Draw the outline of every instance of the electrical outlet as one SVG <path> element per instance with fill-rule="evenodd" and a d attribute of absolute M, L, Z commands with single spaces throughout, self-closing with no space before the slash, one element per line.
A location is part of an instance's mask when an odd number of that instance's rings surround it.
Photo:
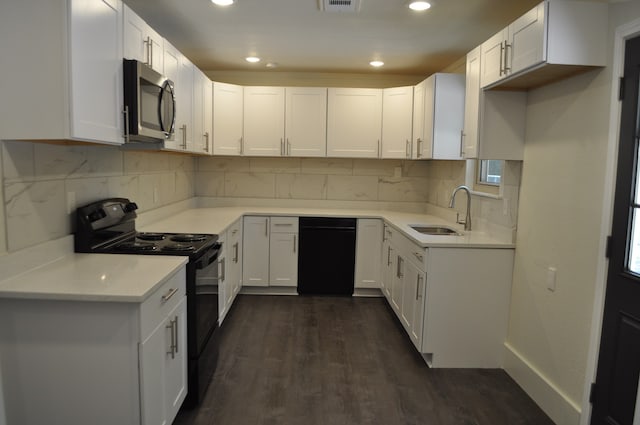
<path fill-rule="evenodd" d="M 556 274 L 557 270 L 556 267 L 550 267 L 552 266 L 548 267 L 546 275 L 546 279 L 547 289 L 552 292 L 555 292 L 556 288 Z"/>

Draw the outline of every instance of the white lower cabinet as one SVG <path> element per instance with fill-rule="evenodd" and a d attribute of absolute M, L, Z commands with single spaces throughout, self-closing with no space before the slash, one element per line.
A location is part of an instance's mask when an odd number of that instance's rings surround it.
<path fill-rule="evenodd" d="M 262 287 L 272 286 L 281 287 L 297 287 L 298 237 L 298 217 L 258 217 L 246 216 L 244 220 L 243 245 L 242 278 L 243 285 Z"/>
<path fill-rule="evenodd" d="M 380 288 L 381 265 L 383 230 L 383 222 L 379 219 L 358 219 L 357 224 L 356 256 L 355 273 L 355 280 L 354 284 L 355 288 Z"/>
<path fill-rule="evenodd" d="M 227 257 L 228 265 L 227 273 L 233 295 L 231 302 L 232 302 L 240 291 L 242 284 L 242 218 L 235 221 L 227 231 L 227 241 L 228 253 Z"/>
<path fill-rule="evenodd" d="M 504 347 L 507 331 L 513 261 L 513 249 L 471 248 L 422 248 L 387 225 L 384 233 L 382 286 L 383 292 L 413 343 L 431 367 L 446 368 L 502 368 Z"/>
<path fill-rule="evenodd" d="M 185 286 L 186 275 L 184 267 L 170 277 L 142 303 L 107 301 L 76 301 L 25 299 L 0 299 L 0 357 L 3 361 L 2 384 L 11 391 L 4 391 L 7 424 L 36 425 L 54 423 L 64 424 L 121 425 L 150 425 L 171 424 L 187 393 L 186 293 Z"/>

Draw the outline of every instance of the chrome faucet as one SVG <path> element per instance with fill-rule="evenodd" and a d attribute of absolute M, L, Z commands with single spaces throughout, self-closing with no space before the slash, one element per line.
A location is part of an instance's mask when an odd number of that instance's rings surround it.
<path fill-rule="evenodd" d="M 471 215 L 470 211 L 471 203 L 471 193 L 469 188 L 465 185 L 461 185 L 454 190 L 452 194 L 450 199 L 449 208 L 454 208 L 455 204 L 455 197 L 458 191 L 462 190 L 466 191 L 467 195 L 467 202 L 466 217 L 464 221 L 460 221 L 459 217 L 459 213 L 457 213 L 456 220 L 457 224 L 464 224 L 464 231 L 471 231 Z"/>

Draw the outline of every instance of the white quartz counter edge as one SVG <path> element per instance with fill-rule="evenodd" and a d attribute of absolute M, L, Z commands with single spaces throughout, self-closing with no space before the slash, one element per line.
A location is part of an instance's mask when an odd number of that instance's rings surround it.
<path fill-rule="evenodd" d="M 142 302 L 186 264 L 189 258 L 177 256 L 158 256 L 107 254 L 69 254 L 51 262 L 0 282 L 0 298 L 9 298 L 76 301 L 116 302 Z"/>
<path fill-rule="evenodd" d="M 220 234 L 240 217 L 250 215 L 281 216 L 312 216 L 370 218 L 380 218 L 419 245 L 425 247 L 492 248 L 515 248 L 514 244 L 510 241 L 499 240 L 481 232 L 474 231 L 464 232 L 461 225 L 454 224 L 432 215 L 376 210 L 334 209 L 296 208 L 255 207 L 239 207 L 199 208 L 185 210 L 173 216 L 146 225 L 137 230 L 151 232 L 208 233 Z M 445 225 L 457 229 L 461 236 L 438 236 L 424 235 L 414 230 L 409 225 L 423 224 Z"/>

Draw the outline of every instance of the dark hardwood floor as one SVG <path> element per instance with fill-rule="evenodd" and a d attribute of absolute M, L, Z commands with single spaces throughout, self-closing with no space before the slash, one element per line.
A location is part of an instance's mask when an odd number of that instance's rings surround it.
<path fill-rule="evenodd" d="M 415 349 L 383 298 L 293 297 L 239 296 L 222 327 L 219 365 L 204 401 L 198 409 L 180 412 L 174 425 L 321 425 L 357 424 L 500 425 L 553 425 L 551 421 L 503 370 L 456 369 L 429 369 Z"/>

